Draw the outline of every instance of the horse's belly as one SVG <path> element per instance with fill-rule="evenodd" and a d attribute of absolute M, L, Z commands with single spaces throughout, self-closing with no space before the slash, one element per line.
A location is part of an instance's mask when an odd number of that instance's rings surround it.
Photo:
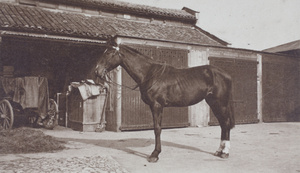
<path fill-rule="evenodd" d="M 166 100 L 166 106 L 170 106 L 181 107 L 193 105 L 203 100 L 207 94 L 203 91 L 199 91 L 193 92 L 186 91 L 182 92 L 174 92 L 171 96 L 170 94 Z"/>
<path fill-rule="evenodd" d="M 208 87 L 205 83 L 200 85 L 198 83 L 194 85 L 178 85 L 178 83 L 174 82 L 173 82 L 166 85 L 153 85 L 151 89 L 144 93 L 142 93 L 142 99 L 146 104 L 150 105 L 154 102 L 159 102 L 162 106 L 169 107 L 183 107 L 192 105 L 197 103 L 203 100 L 207 95 L 208 91 Z"/>

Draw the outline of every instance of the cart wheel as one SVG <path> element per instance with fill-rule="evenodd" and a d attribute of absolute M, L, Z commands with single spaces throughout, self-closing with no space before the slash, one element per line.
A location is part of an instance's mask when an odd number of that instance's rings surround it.
<path fill-rule="evenodd" d="M 52 99 L 50 99 L 49 102 L 49 108 L 47 114 L 47 120 L 46 120 L 43 122 L 46 129 L 52 129 L 57 125 L 58 117 L 58 106 L 56 102 Z"/>
<path fill-rule="evenodd" d="M 5 99 L 4 99 L 0 101 L 0 129 L 11 129 L 13 125 L 14 119 L 13 109 L 9 101 Z"/>

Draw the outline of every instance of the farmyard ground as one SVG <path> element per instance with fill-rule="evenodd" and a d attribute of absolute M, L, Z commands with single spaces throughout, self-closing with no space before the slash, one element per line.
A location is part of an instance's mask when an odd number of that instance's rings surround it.
<path fill-rule="evenodd" d="M 300 140 L 299 136 L 300 132 L 300 123 L 264 123 L 260 124 L 238 125 L 232 130 L 231 137 L 231 149 L 229 159 L 221 159 L 212 155 L 218 147 L 220 135 L 220 126 L 192 128 L 164 129 L 162 133 L 162 151 L 158 163 L 148 163 L 147 158 L 154 148 L 154 132 L 151 130 L 144 131 L 122 132 L 118 133 L 105 131 L 100 133 L 92 132 L 82 132 L 74 131 L 68 128 L 58 127 L 53 130 L 48 130 L 42 129 L 45 134 L 53 136 L 68 142 L 66 150 L 53 153 L 21 154 L 14 155 L 10 154 L 6 155 L 0 155 L 0 172 L 43 172 L 47 170 L 57 172 L 122 172 L 143 173 L 158 172 L 165 173 L 170 172 L 175 173 L 190 172 L 223 172 L 227 173 L 254 172 L 280 172 L 284 173 L 289 172 L 300 172 Z"/>

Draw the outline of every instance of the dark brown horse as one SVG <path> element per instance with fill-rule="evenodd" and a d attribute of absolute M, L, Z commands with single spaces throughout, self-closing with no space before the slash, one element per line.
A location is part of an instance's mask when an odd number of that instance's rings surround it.
<path fill-rule="evenodd" d="M 122 66 L 137 84 L 140 90 L 142 100 L 149 105 L 153 115 L 155 139 L 155 148 L 148 160 L 150 162 L 156 162 L 161 151 L 161 141 L 160 137 L 161 133 L 162 113 L 164 107 L 182 107 L 195 104 L 205 99 L 217 118 L 221 127 L 221 144 L 215 155 L 226 159 L 229 155 L 230 141 L 230 130 L 234 127 L 235 123 L 231 98 L 232 94 L 232 84 L 231 77 L 223 71 L 215 67 L 208 65 L 183 69 L 178 69 L 169 65 L 159 63 L 144 55 L 134 49 L 124 45 L 117 45 L 115 44 L 108 47 L 100 59 L 95 70 L 96 75 L 102 78 L 104 78 L 107 73 L 118 66 Z"/>

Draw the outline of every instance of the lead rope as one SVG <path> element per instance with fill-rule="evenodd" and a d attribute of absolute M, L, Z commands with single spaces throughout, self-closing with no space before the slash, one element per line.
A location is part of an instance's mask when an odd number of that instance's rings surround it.
<path fill-rule="evenodd" d="M 108 79 L 104 79 L 106 83 L 107 82 L 109 84 L 111 84 L 122 87 L 128 89 L 135 91 L 139 91 L 137 90 L 136 89 L 140 86 L 137 84 L 134 86 L 127 86 L 119 84 L 113 81 L 110 76 L 106 73 L 105 72 L 105 77 Z"/>
<path fill-rule="evenodd" d="M 140 86 L 137 84 L 134 86 L 129 86 L 131 87 L 123 85 L 122 85 L 115 82 L 114 82 L 108 74 L 109 73 L 105 72 L 105 76 L 107 79 L 104 79 L 106 83 L 107 82 L 109 84 L 117 85 L 118 86 L 128 89 L 135 91 L 139 91 L 137 90 L 136 89 Z M 161 74 L 163 74 L 165 70 L 167 65 L 166 66 L 166 62 L 165 62 L 162 67 L 162 69 L 161 73 L 159 77 L 163 75 Z M 152 75 L 150 78 L 143 82 L 146 82 L 152 79 L 155 75 Z M 151 86 L 155 85 L 158 81 L 155 82 L 155 83 L 151 85 Z M 110 80 L 107 80 L 108 78 Z"/>

